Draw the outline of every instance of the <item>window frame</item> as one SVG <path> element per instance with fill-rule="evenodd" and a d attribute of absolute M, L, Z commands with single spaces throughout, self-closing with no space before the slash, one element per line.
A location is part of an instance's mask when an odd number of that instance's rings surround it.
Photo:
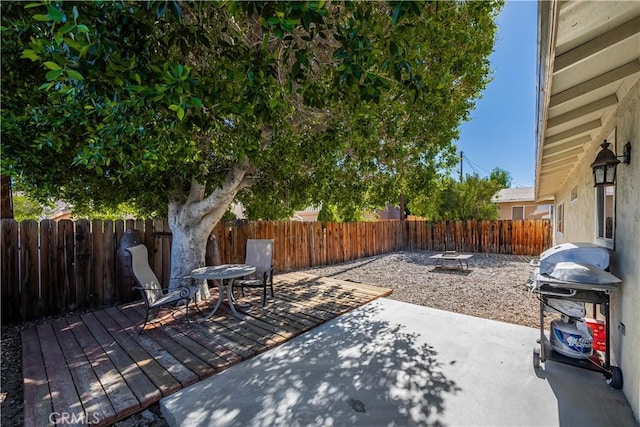
<path fill-rule="evenodd" d="M 564 202 L 560 202 L 556 204 L 555 214 L 555 226 L 556 234 L 561 235 L 559 236 L 564 236 L 565 215 Z"/>
<path fill-rule="evenodd" d="M 523 205 L 520 205 L 516 206 L 512 206 L 511 209 L 511 220 L 524 220 L 525 218 L 525 206 Z M 517 219 L 514 216 L 514 209 L 517 209 L 515 208 L 520 208 L 522 212 L 521 218 Z"/>
<path fill-rule="evenodd" d="M 571 189 L 570 194 L 570 202 L 571 204 L 575 204 L 577 202 L 578 198 L 578 186 L 576 185 Z"/>
<path fill-rule="evenodd" d="M 615 238 L 616 188 L 614 184 L 613 186 L 599 187 L 594 188 L 594 244 L 613 250 L 615 245 Z M 611 196 L 610 207 L 611 212 L 607 211 L 607 196 Z M 607 225 L 607 218 L 611 218 L 611 222 L 610 226 Z M 609 233 L 607 232 L 607 227 L 611 227 Z M 608 190 L 612 194 L 606 194 Z M 606 215 L 610 213 L 610 217 Z M 607 237 L 608 233 L 611 237 Z M 603 235 L 600 235 L 601 230 Z"/>

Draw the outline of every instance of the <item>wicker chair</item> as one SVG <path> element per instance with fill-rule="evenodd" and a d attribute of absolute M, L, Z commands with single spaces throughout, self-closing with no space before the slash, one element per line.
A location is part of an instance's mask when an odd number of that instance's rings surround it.
<path fill-rule="evenodd" d="M 161 288 L 160 283 L 150 266 L 148 262 L 148 252 L 145 245 L 141 244 L 126 249 L 132 256 L 131 269 L 137 286 L 133 288 L 140 291 L 145 302 L 146 310 L 146 314 L 145 321 L 140 331 L 141 334 L 151 318 L 153 312 L 167 306 L 174 306 L 180 302 L 185 302 L 185 316 L 188 322 L 189 303 L 194 299 L 198 289 L 194 286 L 182 286 L 172 289 Z"/>

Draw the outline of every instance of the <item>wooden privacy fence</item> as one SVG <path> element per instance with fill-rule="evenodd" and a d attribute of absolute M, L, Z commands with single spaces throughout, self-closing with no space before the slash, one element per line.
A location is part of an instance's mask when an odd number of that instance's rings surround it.
<path fill-rule="evenodd" d="M 2 219 L 0 233 L 1 265 L 0 278 L 3 322 L 37 318 L 71 311 L 129 301 L 138 296 L 131 292 L 131 283 L 118 248 L 126 240 L 127 230 L 137 230 L 141 241 L 149 248 L 149 263 L 164 286 L 169 285 L 170 269 L 171 233 L 166 220 L 146 220 L 108 221 L 94 220 L 24 221 L 19 224 L 13 219 Z M 460 251 L 467 252 L 536 255 L 551 245 L 551 226 L 549 220 L 524 220 L 520 221 L 393 221 L 341 223 L 274 221 L 220 223 L 211 234 L 217 239 L 218 254 L 214 253 L 215 244 L 208 248 L 207 259 L 215 259 L 217 254 L 221 263 L 243 263 L 247 238 L 274 238 L 274 269 L 279 272 L 321 265 L 328 265 L 401 250 Z"/>

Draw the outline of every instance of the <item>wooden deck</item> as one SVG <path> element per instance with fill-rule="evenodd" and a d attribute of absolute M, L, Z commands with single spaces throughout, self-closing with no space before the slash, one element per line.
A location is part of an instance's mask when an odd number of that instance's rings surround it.
<path fill-rule="evenodd" d="M 243 321 L 234 318 L 224 303 L 212 319 L 201 323 L 184 321 L 184 310 L 166 311 L 141 334 L 137 333 L 145 317 L 141 302 L 68 317 L 22 331 L 25 427 L 53 425 L 55 421 L 68 425 L 107 425 L 141 410 L 176 391 L 280 344 L 316 326 L 375 299 L 391 294 L 390 289 L 327 278 L 319 278 L 301 273 L 277 275 L 274 280 L 275 298 L 270 298 L 265 308 L 259 306 L 259 291 L 254 290 L 251 298 L 255 305 Z M 190 309 L 190 317 L 195 320 L 204 315 Z M 211 303 L 201 303 L 200 307 L 205 314 Z"/>

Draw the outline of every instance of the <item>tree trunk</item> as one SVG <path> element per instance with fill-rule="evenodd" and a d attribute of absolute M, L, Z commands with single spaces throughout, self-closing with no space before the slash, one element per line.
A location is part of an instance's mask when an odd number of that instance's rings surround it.
<path fill-rule="evenodd" d="M 189 283 L 190 279 L 186 279 L 190 274 L 192 270 L 205 266 L 205 259 L 207 239 L 212 230 L 209 226 L 201 222 L 197 224 L 184 223 L 176 220 L 171 228 L 172 230 L 171 271 L 170 288 L 174 288 L 181 285 Z M 197 284 L 200 286 L 200 292 L 197 300 L 207 300 L 210 296 L 209 289 L 206 281 L 202 280 Z"/>
<path fill-rule="evenodd" d="M 173 235 L 171 255 L 171 271 L 170 288 L 174 288 L 188 281 L 188 277 L 193 270 L 205 266 L 206 247 L 208 238 L 216 225 L 221 219 L 241 188 L 247 184 L 242 181 L 250 165 L 247 158 L 242 163 L 234 165 L 229 171 L 222 185 L 206 197 L 205 192 L 205 185 L 194 180 L 191 184 L 188 195 L 180 195 L 176 194 L 174 199 L 170 200 L 168 207 L 168 222 Z M 208 299 L 210 295 L 206 280 L 202 280 L 199 285 L 201 290 L 196 300 Z"/>

